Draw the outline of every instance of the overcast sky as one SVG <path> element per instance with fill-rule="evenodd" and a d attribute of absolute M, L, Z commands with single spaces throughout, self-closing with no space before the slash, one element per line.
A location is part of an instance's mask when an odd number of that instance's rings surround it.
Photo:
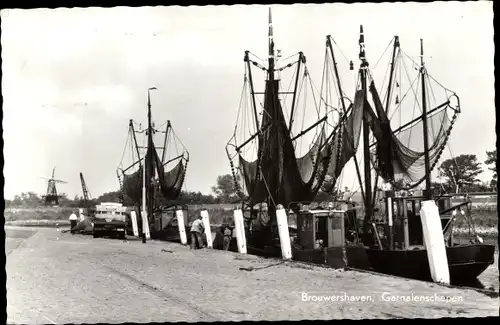
<path fill-rule="evenodd" d="M 159 89 L 152 96 L 153 118 L 159 125 L 170 119 L 177 134 L 190 152 L 191 158 L 185 185 L 187 190 L 209 193 L 218 175 L 231 172 L 224 147 L 232 135 L 241 93 L 244 71 L 243 54 L 247 49 L 263 58 L 267 55 L 268 6 L 236 6 L 111 8 L 70 9 L 2 10 L 2 78 L 5 175 L 5 198 L 28 191 L 44 194 L 47 186 L 40 177 L 49 176 L 55 164 L 57 178 L 68 181 L 57 188 L 71 197 L 82 194 L 79 175 L 82 171 L 93 197 L 119 188 L 115 170 L 121 159 L 128 131 L 128 119 L 145 122 L 147 88 L 154 86 Z M 461 99 L 462 113 L 453 131 L 450 144 L 453 154 L 474 153 L 482 163 L 486 158 L 486 151 L 495 149 L 493 2 L 436 2 L 430 3 L 342 4 L 272 6 L 276 48 L 283 49 L 283 57 L 303 50 L 312 77 L 321 83 L 326 35 L 331 34 L 347 58 L 357 64 L 359 24 L 364 24 L 368 59 L 376 60 L 386 48 L 392 37 L 398 34 L 406 53 L 418 55 L 420 38 L 424 38 L 428 70 L 441 84 L 457 92 Z M 489 180 L 491 172 L 484 172 L 482 179 Z M 449 158 L 448 150 L 443 158 Z"/>

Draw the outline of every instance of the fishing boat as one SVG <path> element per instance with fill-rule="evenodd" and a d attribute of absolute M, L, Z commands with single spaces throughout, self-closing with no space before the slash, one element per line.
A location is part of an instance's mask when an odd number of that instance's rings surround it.
<path fill-rule="evenodd" d="M 147 109 L 147 125 L 143 130 L 141 125 L 131 119 L 129 123 L 129 132 L 123 156 L 117 171 L 123 201 L 130 202 L 135 208 L 139 221 L 146 214 L 148 224 L 156 225 L 155 229 L 163 229 L 161 222 L 163 212 L 170 207 L 169 202 L 179 197 L 185 179 L 187 165 L 189 161 L 189 153 L 177 136 L 169 119 L 165 124 L 165 129 L 156 128 L 152 120 L 150 91 L 157 88 L 148 88 Z M 154 136 L 156 134 L 164 134 L 162 146 L 155 145 Z M 137 139 L 136 134 L 144 134 L 144 144 L 140 146 Z M 130 163 L 124 166 L 126 152 L 130 153 L 129 159 Z M 142 231 L 143 222 L 138 222 L 139 230 Z M 139 130 L 135 129 L 139 125 Z"/>
<path fill-rule="evenodd" d="M 361 105 L 351 104 L 339 84 L 336 70 L 333 85 L 338 85 L 338 94 L 332 99 L 335 103 L 320 100 L 306 64 L 306 58 L 303 51 L 282 60 L 282 52 L 275 49 L 271 10 L 269 10 L 268 56 L 267 63 L 249 51 L 244 52 L 245 78 L 238 116 L 234 133 L 226 147 L 236 190 L 242 202 L 247 234 L 247 249 L 250 254 L 280 257 L 281 252 L 276 210 L 284 209 L 297 224 L 297 229 L 290 226 L 289 230 L 296 239 L 292 248 L 293 259 L 320 263 L 336 267 L 367 265 L 368 261 L 363 245 L 356 243 L 347 244 L 343 237 L 346 214 L 339 206 L 327 206 L 311 209 L 312 204 L 320 190 L 330 193 L 334 191 L 335 181 L 344 165 L 355 152 L 356 125 L 352 121 L 359 120 Z M 264 92 L 257 92 L 252 67 L 257 67 L 264 72 Z M 327 51 L 330 67 L 337 69 L 329 38 Z M 291 73 L 289 89 L 282 90 L 282 80 L 286 80 Z M 347 133 L 353 137 L 342 137 Z M 263 95 L 263 100 L 259 99 L 258 95 Z M 308 88 L 312 94 L 308 96 Z"/>
<path fill-rule="evenodd" d="M 392 55 L 389 67 L 389 78 L 384 106 L 379 95 L 366 57 L 363 27 L 361 27 L 359 43 L 360 49 L 359 87 L 355 96 L 361 96 L 363 104 L 363 143 L 364 189 L 363 193 L 364 217 L 360 233 L 366 246 L 371 268 L 382 273 L 424 280 L 431 280 L 428 252 L 425 246 L 420 213 L 423 202 L 433 200 L 439 209 L 443 231 L 449 236 L 446 242 L 446 253 L 451 283 L 466 283 L 474 281 L 494 260 L 495 245 L 483 244 L 479 236 L 469 244 L 458 244 L 453 242 L 453 220 L 467 213 L 470 219 L 470 200 L 454 205 L 450 195 L 436 195 L 431 186 L 431 171 L 436 167 L 445 148 L 453 126 L 460 112 L 460 102 L 457 94 L 441 85 L 429 74 L 424 63 L 423 40 L 420 44 L 420 63 L 415 62 L 401 50 L 399 37 L 395 36 L 392 42 Z M 444 97 L 440 101 L 433 88 L 436 84 Z M 384 192 L 376 189 L 379 179 L 383 181 Z M 411 60 L 413 69 L 408 69 L 403 59 Z M 425 183 L 425 188 L 418 194 L 418 185 Z M 400 119 L 392 117 L 397 109 L 400 113 Z M 375 212 L 379 199 L 383 202 L 382 206 Z M 406 81 L 407 89 L 403 89 L 404 76 L 408 77 Z M 401 117 L 406 112 L 407 121 Z M 413 116 L 416 107 L 421 108 Z M 371 186 L 374 175 L 375 186 Z"/>

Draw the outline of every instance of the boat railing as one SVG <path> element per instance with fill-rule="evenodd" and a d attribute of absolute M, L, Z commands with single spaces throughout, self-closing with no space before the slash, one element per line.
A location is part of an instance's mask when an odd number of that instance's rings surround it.
<path fill-rule="evenodd" d="M 420 217 L 421 202 L 426 198 L 422 196 L 396 196 L 388 190 L 384 198 L 384 203 L 379 212 L 378 217 L 375 219 L 372 227 L 374 232 L 376 243 L 381 249 L 387 247 L 396 248 L 409 249 L 411 245 L 423 246 L 423 234 Z M 459 209 L 470 204 L 470 199 L 455 205 L 452 204 L 452 196 L 442 196 L 436 202 L 440 211 L 439 212 L 444 233 L 449 232 L 452 227 L 454 217 Z"/>

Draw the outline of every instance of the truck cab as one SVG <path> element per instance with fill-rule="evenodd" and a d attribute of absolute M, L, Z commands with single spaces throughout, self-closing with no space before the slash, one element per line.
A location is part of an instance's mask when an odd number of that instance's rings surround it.
<path fill-rule="evenodd" d="M 106 236 L 116 236 L 125 240 L 126 236 L 127 206 L 126 207 L 119 203 L 110 202 L 106 202 L 96 206 L 94 223 L 93 232 L 93 237 L 96 238 Z"/>

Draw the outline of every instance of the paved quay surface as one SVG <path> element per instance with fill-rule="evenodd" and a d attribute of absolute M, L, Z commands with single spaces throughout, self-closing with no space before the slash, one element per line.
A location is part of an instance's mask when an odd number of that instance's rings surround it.
<path fill-rule="evenodd" d="M 435 284 L 352 271 L 334 270 L 222 251 L 204 250 L 193 251 L 179 244 L 155 241 L 149 241 L 145 244 L 135 238 L 127 241 L 101 238 L 95 239 L 90 236 L 63 234 L 52 228 L 6 227 L 7 322 L 27 324 L 156 322 L 177 321 L 208 321 L 342 319 L 468 317 L 499 316 L 499 299 L 468 289 L 447 288 Z M 413 295 L 425 297 L 448 296 L 456 301 L 401 301 Z M 312 301 L 322 296 L 328 296 L 322 299 L 338 299 L 335 301 Z M 346 301 L 346 297 L 355 299 L 359 301 Z M 302 301 L 305 294 L 310 301 Z M 389 298 L 400 301 L 385 301 Z"/>

